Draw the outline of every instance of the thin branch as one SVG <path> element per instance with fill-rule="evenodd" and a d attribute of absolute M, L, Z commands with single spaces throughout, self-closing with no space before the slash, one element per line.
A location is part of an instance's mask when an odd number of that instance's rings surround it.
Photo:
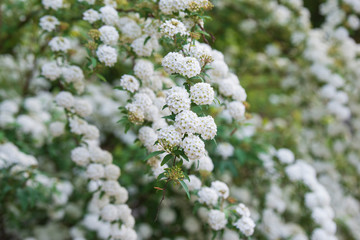
<path fill-rule="evenodd" d="M 231 133 L 230 136 L 231 136 L 235 133 L 238 128 L 236 126 Z"/>
<path fill-rule="evenodd" d="M 162 198 L 160 202 L 158 207 L 156 216 L 154 222 L 155 222 L 157 221 L 160 210 L 161 205 L 163 201 L 165 198 L 166 191 L 167 187 L 167 185 L 169 182 L 169 181 L 168 179 L 164 187 L 163 192 Z"/>

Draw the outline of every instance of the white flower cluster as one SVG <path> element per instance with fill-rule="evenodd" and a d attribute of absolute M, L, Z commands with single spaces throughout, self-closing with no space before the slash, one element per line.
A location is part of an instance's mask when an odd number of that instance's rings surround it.
<path fill-rule="evenodd" d="M 116 29 L 112 26 L 107 26 L 105 25 L 98 29 L 100 33 L 100 39 L 104 44 L 111 45 L 116 45 L 119 38 L 119 35 Z"/>
<path fill-rule="evenodd" d="M 193 10 L 197 11 L 201 9 L 206 9 L 211 7 L 212 6 L 210 2 L 211 1 L 205 0 L 160 0 L 159 3 L 159 7 L 162 13 L 169 15 L 178 12 L 186 10 L 194 11 Z"/>
<path fill-rule="evenodd" d="M 16 146 L 12 143 L 8 142 L 10 143 L 6 143 L 0 144 L 0 169 L 1 169 L 12 166 L 12 171 L 19 171 L 24 170 L 29 167 L 38 165 L 38 163 L 35 157 L 26 154 L 20 151 L 17 146 Z"/>
<path fill-rule="evenodd" d="M 200 64 L 198 60 L 192 57 L 184 57 L 182 54 L 174 52 L 170 52 L 163 58 L 162 62 L 162 66 L 163 66 L 165 71 L 170 74 L 175 73 L 191 78 L 200 74 L 201 70 L 201 68 Z"/>
<path fill-rule="evenodd" d="M 80 99 L 75 100 L 75 99 L 70 92 L 62 91 L 55 97 L 55 101 L 59 106 L 77 114 L 82 117 L 86 117 L 90 115 L 92 112 L 92 108 L 91 104 L 84 100 Z"/>
<path fill-rule="evenodd" d="M 40 20 L 39 24 L 42 29 L 46 31 L 50 32 L 54 30 L 55 30 L 56 26 L 60 24 L 60 23 L 56 17 L 52 16 L 44 16 L 40 18 Z"/>
<path fill-rule="evenodd" d="M 183 47 L 185 54 L 195 58 L 201 63 L 201 67 L 205 65 L 205 63 L 209 63 L 213 61 L 214 60 L 213 55 L 214 54 L 218 53 L 217 52 L 216 50 L 212 50 L 210 46 L 204 43 L 200 43 L 197 41 L 195 41 L 195 44 L 191 43 L 188 44 Z"/>
<path fill-rule="evenodd" d="M 126 90 L 132 93 L 136 92 L 139 88 L 140 84 L 139 82 L 134 76 L 128 75 L 126 75 L 126 74 L 122 76 L 120 80 L 120 86 Z"/>
<path fill-rule="evenodd" d="M 149 152 L 166 150 L 169 154 L 175 149 L 180 149 L 190 161 L 184 161 L 183 166 L 188 169 L 193 165 L 205 177 L 213 170 L 214 165 L 205 148 L 204 140 L 214 139 L 218 129 L 212 116 L 199 116 L 191 110 L 191 105 L 211 105 L 215 98 L 215 92 L 211 85 L 214 81 L 203 83 L 190 83 L 188 88 L 180 87 L 163 72 L 155 70 L 152 61 L 139 58 L 151 56 L 158 48 L 160 37 L 164 35 L 172 38 L 176 35 L 189 36 L 190 28 L 196 24 L 202 26 L 203 22 L 186 18 L 187 13 L 180 13 L 180 17 L 169 18 L 163 21 L 151 18 L 143 19 L 137 14 L 130 14 L 120 17 L 116 9 L 117 1 L 105 0 L 103 7 L 86 10 L 83 14 L 83 19 L 98 26 L 98 20 L 103 21 L 103 26 L 99 26 L 99 37 L 102 44 L 94 51 L 98 60 L 105 65 L 111 67 L 117 62 L 118 53 L 115 47 L 119 42 L 127 44 L 135 54 L 133 71 L 133 75 L 126 74 L 121 77 L 119 85 L 129 93 L 123 94 L 122 104 L 124 104 L 129 122 L 141 125 L 137 136 Z M 65 89 L 54 98 L 57 105 L 66 109 L 70 131 L 80 137 L 80 143 L 71 153 L 71 160 L 85 170 L 85 176 L 90 180 L 88 188 L 94 194 L 89 206 L 89 214 L 85 216 L 83 224 L 86 228 L 96 231 L 100 238 L 123 239 L 133 240 L 138 239 L 133 229 L 135 222 L 127 205 L 123 205 L 128 199 L 128 191 L 121 186 L 117 180 L 120 175 L 120 169 L 112 163 L 112 155 L 99 146 L 100 133 L 97 127 L 84 120 L 91 112 L 92 108 L 88 98 L 77 98 Z M 228 68 L 221 70 L 223 55 L 204 44 L 197 43 L 191 47 L 189 42 L 179 53 L 170 52 L 162 60 L 162 66 L 168 74 L 177 73 L 189 79 L 199 75 L 204 67 L 214 59 L 218 60 L 220 67 L 212 72 L 214 76 L 229 77 Z M 201 180 L 192 174 L 188 183 L 190 191 L 198 191 L 199 201 L 211 209 L 207 215 L 207 221 L 211 228 L 217 231 L 224 229 L 229 219 L 222 207 L 229 194 L 229 188 L 224 182 L 213 181 L 210 187 L 201 187 Z M 60 62 L 51 62 L 43 66 L 42 75 L 50 80 L 63 79 L 65 88 L 72 84 L 75 88 L 76 82 L 83 82 L 84 75 L 80 68 L 75 66 L 59 67 Z M 159 9 L 166 14 L 176 13 L 183 10 L 198 11 L 212 7 L 208 0 L 189 0 L 159 1 Z M 160 164 L 166 153 L 147 160 L 156 178 L 170 166 Z M 237 87 L 233 94 L 229 95 L 233 101 L 240 103 L 246 99 L 246 94 L 241 87 Z M 162 222 L 171 223 L 175 219 L 170 211 L 161 210 L 159 217 Z M 53 136 L 59 136 L 64 131 L 62 122 L 58 121 L 51 124 Z M 244 223 L 238 224 L 243 232 L 249 232 L 251 224 L 244 219 Z M 62 51 L 67 53 L 68 48 L 52 43 L 50 45 L 54 51 Z M 189 226 L 195 221 L 189 219 L 187 226 L 188 232 L 196 232 L 200 227 Z M 234 105 L 232 109 L 233 115 L 238 113 L 239 107 Z M 100 104 L 101 111 L 106 111 L 107 107 L 101 105 L 101 100 L 97 100 Z M 236 77 L 232 77 L 233 82 L 239 81 Z M 93 0 L 88 0 L 89 5 L 94 4 Z M 54 42 L 62 42 L 58 39 L 53 38 Z M 113 221 L 123 222 L 121 226 Z M 216 71 L 222 72 L 217 75 Z"/>
<path fill-rule="evenodd" d="M 312 239 L 315 240 L 320 236 L 326 236 L 326 239 L 338 239 L 335 237 L 336 229 L 336 225 L 333 220 L 334 216 L 334 212 L 330 204 L 330 196 L 324 187 L 318 181 L 316 175 L 316 170 L 310 165 L 301 160 L 295 160 L 294 154 L 288 149 L 281 148 L 283 149 L 274 150 L 268 155 L 270 159 L 275 156 L 279 159 L 281 164 L 286 164 L 285 171 L 290 180 L 294 182 L 299 181 L 303 182 L 311 191 L 310 193 L 306 193 L 305 198 L 305 204 L 312 212 L 311 218 L 321 227 L 315 229 L 312 234 Z M 274 215 L 271 211 L 275 210 L 279 212 L 284 212 L 286 205 L 281 196 L 283 195 L 280 188 L 275 185 L 273 185 L 270 192 L 266 195 L 266 204 L 269 210 L 267 214 Z"/>
<path fill-rule="evenodd" d="M 88 10 L 86 10 L 83 14 L 83 20 L 87 21 L 92 24 L 93 23 L 99 20 L 100 20 L 101 16 L 100 16 L 99 12 L 95 11 L 97 10 L 90 9 Z"/>
<path fill-rule="evenodd" d="M 178 20 L 176 19 L 166 20 L 160 27 L 160 30 L 163 35 L 173 38 L 173 37 L 178 34 L 181 36 L 188 36 L 189 34 L 184 24 Z"/>
<path fill-rule="evenodd" d="M 167 92 L 166 103 L 171 112 L 177 114 L 183 111 L 189 110 L 190 108 L 191 100 L 190 102 L 189 94 L 186 90 L 186 89 L 179 87 L 174 87 L 168 91 Z"/>
<path fill-rule="evenodd" d="M 110 46 L 106 45 L 100 45 L 97 50 L 96 53 L 97 56 L 100 62 L 104 63 L 105 65 L 110 67 L 114 66 L 117 61 L 117 50 L 114 48 Z"/>
<path fill-rule="evenodd" d="M 59 79 L 62 76 L 66 84 L 72 84 L 72 85 L 78 93 L 82 93 L 83 92 L 85 88 L 84 75 L 82 69 L 77 66 L 73 65 L 61 67 L 55 62 L 50 62 L 43 64 L 41 70 L 41 74 L 46 78 L 52 81 Z"/>
<path fill-rule="evenodd" d="M 71 47 L 70 41 L 66 38 L 62 37 L 55 37 L 50 40 L 49 45 L 52 51 L 57 52 L 61 51 L 66 53 Z"/>
<path fill-rule="evenodd" d="M 197 83 L 190 88 L 190 93 L 191 99 L 195 104 L 200 105 L 207 105 L 211 104 L 214 100 L 214 91 L 210 84 L 206 83 Z"/>
<path fill-rule="evenodd" d="M 63 4 L 63 0 L 42 0 L 42 4 L 43 4 L 45 9 L 49 9 L 50 8 L 54 10 L 58 10 L 58 9 L 63 7 L 64 3 Z"/>

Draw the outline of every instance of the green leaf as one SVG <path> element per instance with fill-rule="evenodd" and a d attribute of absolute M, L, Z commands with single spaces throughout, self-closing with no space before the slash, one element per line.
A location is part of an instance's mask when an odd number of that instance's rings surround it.
<path fill-rule="evenodd" d="M 91 63 L 94 69 L 96 67 L 97 63 L 97 62 L 96 58 L 92 57 L 91 58 Z"/>
<path fill-rule="evenodd" d="M 164 116 L 163 118 L 165 119 L 169 119 L 174 121 L 175 119 L 175 114 L 171 114 L 173 115 Z"/>
<path fill-rule="evenodd" d="M 100 78 L 100 80 L 101 80 L 105 82 L 107 82 L 107 79 L 106 81 L 105 77 L 98 73 L 96 73 L 96 76 Z"/>
<path fill-rule="evenodd" d="M 200 30 L 196 31 L 206 36 L 211 37 L 207 32 Z"/>
<path fill-rule="evenodd" d="M 168 106 L 169 105 L 165 104 L 162 109 L 163 110 L 168 107 Z"/>
<path fill-rule="evenodd" d="M 145 46 L 146 44 L 151 38 L 151 36 L 149 36 L 145 39 L 144 44 Z"/>
<path fill-rule="evenodd" d="M 161 154 L 165 152 L 166 151 L 156 151 L 151 153 L 143 160 L 145 161 L 151 158 Z"/>
<path fill-rule="evenodd" d="M 131 123 L 129 121 L 125 126 L 125 134 L 128 132 L 131 127 Z"/>
<path fill-rule="evenodd" d="M 183 173 L 185 177 L 185 179 L 187 179 L 190 183 L 190 179 L 187 173 L 185 172 L 183 172 Z"/>
<path fill-rule="evenodd" d="M 217 231 L 213 231 L 213 233 L 212 240 L 215 240 L 216 237 L 218 232 Z"/>
<path fill-rule="evenodd" d="M 161 163 L 161 166 L 165 165 L 171 158 L 172 160 L 173 155 L 171 154 L 167 154 L 169 155 L 166 155 L 163 159 Z"/>
<path fill-rule="evenodd" d="M 188 199 L 190 199 L 190 194 L 187 186 L 183 180 L 179 180 L 179 181 L 181 185 L 184 189 L 187 195 Z"/>
<path fill-rule="evenodd" d="M 187 161 L 189 161 L 189 159 L 184 152 L 185 151 L 180 151 L 180 155 Z"/>
<path fill-rule="evenodd" d="M 236 149 L 235 151 L 235 155 L 237 158 L 237 159 L 241 165 L 245 163 L 246 159 L 246 153 L 243 151 L 239 149 Z"/>
<path fill-rule="evenodd" d="M 166 172 L 162 172 L 164 173 L 159 174 L 157 178 L 157 181 L 161 180 L 164 176 L 165 177 Z"/>

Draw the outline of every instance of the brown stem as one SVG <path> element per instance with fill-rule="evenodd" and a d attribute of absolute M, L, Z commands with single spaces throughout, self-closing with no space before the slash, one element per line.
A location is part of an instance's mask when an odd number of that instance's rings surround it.
<path fill-rule="evenodd" d="M 138 10 L 134 9 L 115 9 L 119 12 L 123 12 L 127 13 L 131 12 L 135 12 Z"/>
<path fill-rule="evenodd" d="M 205 27 L 202 27 L 199 23 L 198 25 L 202 31 L 203 31 L 209 34 L 212 40 L 212 42 L 215 42 L 216 39 L 214 35 L 213 37 L 213 34 L 210 33 L 203 28 Z M 203 33 L 202 36 L 204 40 L 208 45 L 209 43 L 205 37 Z"/>
<path fill-rule="evenodd" d="M 230 136 L 231 136 L 236 132 L 237 128 L 236 126 L 231 133 Z"/>
<path fill-rule="evenodd" d="M 154 222 L 155 222 L 157 221 L 160 209 L 162 203 L 165 198 L 165 196 L 167 188 L 167 184 L 168 184 L 170 180 L 167 180 L 167 181 L 164 187 L 163 192 L 162 198 L 160 202 L 158 207 L 156 216 Z"/>

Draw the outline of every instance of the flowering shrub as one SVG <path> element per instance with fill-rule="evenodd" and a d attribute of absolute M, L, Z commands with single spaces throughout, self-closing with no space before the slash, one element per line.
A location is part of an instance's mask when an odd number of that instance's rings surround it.
<path fill-rule="evenodd" d="M 232 1 L 186 0 L 133 1 L 119 0 L 62 0 L 22 1 L 5 0 L 0 38 L 4 43 L 0 48 L 0 84 L 0 125 L 2 130 L 0 136 L 0 239 L 116 239 L 125 240 L 148 239 L 311 239 L 358 239 L 360 213 L 357 187 L 359 170 L 358 69 L 356 34 L 359 7 L 355 1 L 327 1 L 320 5 L 320 13 L 326 17 L 322 27 L 311 28 L 309 12 L 300 1 L 260 1 L 240 0 Z M 260 82 L 261 88 L 251 85 Z M 241 14 L 227 14 L 238 10 Z M 347 167 L 351 163 L 356 169 Z"/>

